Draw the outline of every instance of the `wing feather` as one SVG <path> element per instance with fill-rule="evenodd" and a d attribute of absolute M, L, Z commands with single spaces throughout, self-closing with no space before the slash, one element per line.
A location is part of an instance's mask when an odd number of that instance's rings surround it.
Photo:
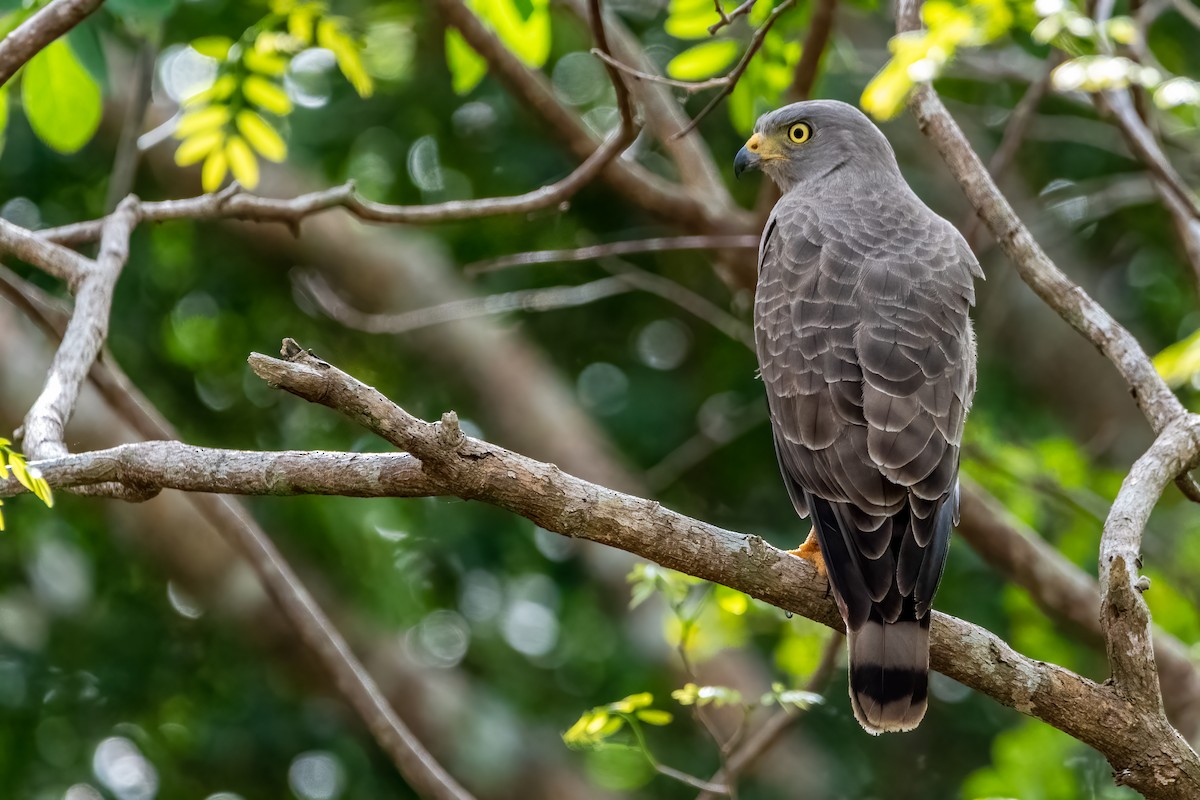
<path fill-rule="evenodd" d="M 756 340 L 780 465 L 798 513 L 813 513 L 836 597 L 849 623 L 865 619 L 874 608 L 886 621 L 895 619 L 905 598 L 913 598 L 918 609 L 928 609 L 944 564 L 951 523 L 957 513 L 957 473 L 964 418 L 975 388 L 974 341 L 968 317 L 978 265 L 957 232 L 909 194 L 892 204 L 876 197 L 843 197 L 816 203 L 789 193 L 777 204 L 762 245 L 755 309 Z"/>

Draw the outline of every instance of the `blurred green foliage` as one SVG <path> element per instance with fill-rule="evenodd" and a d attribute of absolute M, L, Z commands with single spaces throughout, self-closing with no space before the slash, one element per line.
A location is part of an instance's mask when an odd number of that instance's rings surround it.
<path fill-rule="evenodd" d="M 529 797 L 540 776 L 564 767 L 595 787 L 670 800 L 696 791 L 657 775 L 649 759 L 706 778 L 720 758 L 691 709 L 753 713 L 755 724 L 782 703 L 805 709 L 768 769 L 744 779 L 739 797 L 865 798 L 1123 798 L 1098 756 L 1063 735 L 934 675 L 930 716 L 915 735 L 869 739 L 850 716 L 840 667 L 819 703 L 802 689 L 817 668 L 828 632 L 729 590 L 641 564 L 628 584 L 599 577 L 594 552 L 498 510 L 452 500 L 393 501 L 303 497 L 253 499 L 248 505 L 359 643 L 374 643 L 372 666 L 389 676 L 398 662 L 432 682 L 393 690 L 402 714 L 431 723 L 435 752 L 482 798 Z M 366 798 L 414 796 L 289 636 L 229 611 L 245 585 L 192 586 L 139 534 L 139 511 L 67 495 L 51 510 L 24 496 L 4 506 L 10 529 L 0 541 L 0 796 L 38 800 L 114 798 Z M 149 41 L 157 48 L 155 102 L 169 109 L 236 72 L 238 84 L 220 101 L 189 106 L 178 151 L 206 162 L 219 147 L 186 149 L 193 137 L 219 128 L 226 167 L 248 179 L 246 155 L 227 152 L 234 135 L 265 160 L 282 160 L 320 186 L 352 180 L 373 200 L 419 203 L 517 193 L 566 175 L 573 162 L 462 41 L 416 0 L 323 3 L 354 47 L 292 29 L 303 3 L 114 0 L 42 59 L 57 59 L 53 74 L 32 62 L 18 81 L 23 112 L 6 121 L 1 215 L 34 228 L 99 216 L 119 132 L 100 124 L 99 97 L 120 98 L 127 85 L 122 58 Z M 426 418 L 452 407 L 486 437 L 489 398 L 473 393 L 456 366 L 425 358 L 411 337 L 368 337 L 323 318 L 287 281 L 300 256 L 243 229 L 180 221 L 138 230 L 117 293 L 110 345 L 115 358 L 190 443 L 230 447 L 382 451 L 385 446 L 329 412 L 272 392 L 246 370 L 245 355 L 291 335 Z M 657 499 L 685 513 L 794 547 L 804 535 L 778 478 L 751 354 L 739 343 L 656 297 L 632 293 L 576 309 L 503 320 L 543 351 L 637 475 L 653 469 L 699 434 L 712 452 L 654 488 Z M 990 282 L 980 290 L 981 383 L 965 449 L 965 470 L 1081 568 L 1094 572 L 1100 526 L 1143 424 L 1127 401 L 1080 403 L 1059 376 L 1076 352 L 1058 348 L 1072 333 L 1042 319 L 1009 285 L 1003 260 L 985 255 Z M 1200 327 L 1193 284 L 1161 209 L 1143 200 L 1103 207 L 1092 197 L 1136 168 L 1105 136 L 1074 140 L 1099 124 L 1089 104 L 1054 95 L 1009 178 L 1019 193 L 1042 197 L 1039 236 L 1155 352 Z M 974 48 L 1016 66 L 1041 61 L 1065 30 L 1081 58 L 1101 55 L 1068 8 L 1016 4 L 931 3 L 928 33 L 892 45 L 895 60 L 884 66 L 893 22 L 872 3 L 845 3 L 818 94 L 854 101 L 878 72 L 880 108 L 897 109 L 914 80 L 934 77 L 982 148 L 993 147 L 1034 69 L 994 75 L 970 67 Z M 590 54 L 587 29 L 559 6 L 537 0 L 472 0 L 471 7 L 527 65 L 544 69 L 557 96 L 600 132 L 615 124 L 611 86 Z M 428 235 L 453 262 L 673 232 L 596 186 L 556 211 L 438 227 Z M 1019 589 L 1004 584 L 966 545 L 955 543 L 937 606 L 996 632 L 1024 652 L 1103 680 L 1103 657 L 1048 621 Z M 727 70 L 775 4 L 760 0 L 750 17 L 710 38 L 711 1 L 610 2 L 659 63 L 682 79 L 704 79 Z M 1191 508 L 1168 496 L 1146 534 L 1148 598 L 1157 622 L 1189 644 L 1199 641 L 1200 524 Z M 783 101 L 811 11 L 806 2 L 782 16 L 721 114 L 704 122 L 705 138 L 723 167 L 759 113 Z M 746 318 L 746 298 L 728 290 L 698 253 L 666 253 L 633 259 Z M 956 187 L 938 182 L 926 150 L 900 120 L 887 127 L 907 175 L 932 206 L 956 221 L 963 203 Z M 1170 79 L 1200 72 L 1200 36 L 1166 11 L 1147 40 Z M 477 279 L 479 293 L 586 281 L 608 273 L 593 264 L 503 270 Z M 710 681 L 715 657 L 733 650 L 759 666 L 748 691 Z M 151 199 L 181 191 L 163 169 L 143 168 L 135 191 Z M 1193 154 L 1195 119 L 1171 115 L 1174 148 Z M 560 742 L 581 724 L 605 746 L 567 750 Z M 1048 333 L 1035 354 L 1010 335 L 1040 324 Z M 669 160 L 653 146 L 639 155 L 649 168 L 672 176 Z M 73 74 L 66 96 L 33 89 Z M 934 73 L 910 69 L 941 47 Z M 347 240 L 338 256 L 353 265 L 360 243 Z M 19 267 L 22 275 L 62 295 L 47 277 Z M 750 207 L 756 187 L 729 186 Z M 30 7 L 9 0 L 0 10 L 21 16 Z M 1064 29 L 1035 31 L 1058 13 Z M 403 244 L 420 234 L 390 231 Z M 687 99 L 693 114 L 708 97 Z"/>

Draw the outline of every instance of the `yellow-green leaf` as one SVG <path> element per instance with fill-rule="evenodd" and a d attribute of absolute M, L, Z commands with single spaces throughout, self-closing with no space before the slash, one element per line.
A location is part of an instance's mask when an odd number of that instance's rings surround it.
<path fill-rule="evenodd" d="M 706 79 L 721 73 L 731 65 L 739 52 L 739 46 L 736 41 L 728 39 L 718 39 L 696 45 L 680 53 L 670 60 L 666 66 L 666 73 L 674 79 L 693 81 Z"/>
<path fill-rule="evenodd" d="M 282 137 L 271 124 L 255 112 L 245 109 L 238 113 L 236 123 L 239 131 L 256 151 L 263 157 L 271 161 L 278 162 L 282 161 L 286 158 L 287 150 L 286 144 Z"/>
<path fill-rule="evenodd" d="M 177 149 L 175 155 L 175 161 L 180 166 L 189 166 L 199 162 L 224 143 L 225 131 L 221 129 L 212 129 L 200 132 L 184 140 Z"/>
<path fill-rule="evenodd" d="M 65 39 L 57 39 L 31 59 L 25 67 L 21 87 L 23 108 L 32 129 L 39 138 L 53 149 L 66 154 L 77 152 L 92 138 L 100 123 L 102 108 L 101 88 L 79 61 Z"/>
<path fill-rule="evenodd" d="M 180 139 L 186 139 L 200 132 L 217 128 L 225 125 L 229 120 L 231 115 L 229 107 L 224 105 L 209 105 L 195 110 L 189 111 L 182 116 L 175 130 L 175 136 Z"/>
<path fill-rule="evenodd" d="M 225 74 L 215 80 L 213 85 L 186 98 L 181 102 L 181 106 L 188 107 L 197 106 L 212 102 L 220 102 L 229 98 L 237 87 L 238 81 L 233 75 Z"/>
<path fill-rule="evenodd" d="M 275 53 L 262 51 L 257 48 L 250 48 L 244 54 L 242 60 L 251 71 L 272 77 L 282 76 L 286 71 L 289 62 L 288 59 Z"/>
<path fill-rule="evenodd" d="M 340 70 L 361 97 L 369 97 L 373 91 L 373 82 L 363 65 L 358 44 L 351 36 L 346 33 L 339 18 L 325 18 L 318 24 L 316 36 L 318 45 L 331 51 L 334 55 Z"/>
<path fill-rule="evenodd" d="M 670 36 L 680 39 L 702 39 L 710 36 L 708 28 L 719 20 L 711 0 L 671 0 L 667 19 L 664 24 L 664 29 Z"/>
<path fill-rule="evenodd" d="M 650 709 L 638 711 L 636 715 L 639 720 L 648 724 L 658 726 L 664 726 L 672 723 L 673 717 L 671 713 L 663 710 Z"/>
<path fill-rule="evenodd" d="M 221 147 L 211 151 L 205 160 L 201 176 L 203 189 L 207 192 L 212 192 L 219 188 L 223 182 L 228 171 L 228 162 L 225 148 Z"/>
<path fill-rule="evenodd" d="M 1186 384 L 1200 371 L 1200 329 L 1185 338 L 1169 346 L 1155 356 L 1153 362 L 1156 369 L 1173 389 Z"/>
<path fill-rule="evenodd" d="M 235 179 L 243 186 L 249 189 L 255 188 L 259 180 L 259 173 L 258 162 L 246 140 L 239 136 L 235 135 L 229 137 L 225 149 L 231 171 Z"/>
<path fill-rule="evenodd" d="M 314 29 L 314 13 L 310 7 L 304 6 L 292 11 L 288 18 L 288 32 L 306 45 L 313 43 Z"/>
<path fill-rule="evenodd" d="M 35 479 L 33 493 L 49 508 L 53 508 L 54 503 L 51 489 L 48 483 L 45 479 L 39 477 Z"/>
<path fill-rule="evenodd" d="M 242 88 L 243 93 L 250 102 L 271 113 L 281 116 L 288 114 L 292 109 L 292 102 L 280 85 L 263 77 L 256 75 L 251 75 L 244 80 Z"/>
<path fill-rule="evenodd" d="M 723 586 L 717 586 L 715 590 L 716 599 L 720 608 L 728 613 L 738 616 L 744 615 L 749 608 L 749 597 L 743 593 Z"/>
<path fill-rule="evenodd" d="M 487 61 L 469 46 L 457 30 L 449 29 L 445 36 L 445 49 L 447 64 L 451 73 L 453 90 L 458 95 L 465 95 L 475 88 L 488 73 Z"/>
<path fill-rule="evenodd" d="M 208 36 L 195 39 L 191 44 L 192 49 L 205 56 L 221 61 L 225 60 L 233 43 L 232 39 L 222 36 Z"/>
<path fill-rule="evenodd" d="M 8 452 L 8 465 L 17 481 L 30 492 L 34 491 L 34 479 L 30 474 L 23 458 L 18 453 Z"/>

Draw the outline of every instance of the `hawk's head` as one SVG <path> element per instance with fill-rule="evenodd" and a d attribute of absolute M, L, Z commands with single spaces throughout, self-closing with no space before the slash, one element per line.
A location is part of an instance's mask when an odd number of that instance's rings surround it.
<path fill-rule="evenodd" d="M 892 178 L 899 174 L 892 148 L 880 130 L 858 109 L 845 103 L 829 100 L 816 100 L 796 103 L 766 114 L 758 119 L 754 133 L 737 154 L 734 163 L 735 177 L 749 169 L 761 169 L 785 192 L 800 184 L 810 184 L 831 178 L 847 166 L 852 174 Z"/>

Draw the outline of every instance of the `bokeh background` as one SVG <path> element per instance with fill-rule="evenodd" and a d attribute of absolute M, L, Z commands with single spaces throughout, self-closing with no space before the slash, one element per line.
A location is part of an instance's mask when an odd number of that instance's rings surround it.
<path fill-rule="evenodd" d="M 330 412 L 265 387 L 246 367 L 246 356 L 292 337 L 427 419 L 454 408 L 470 432 L 713 523 L 795 547 L 806 534 L 779 481 L 753 356 L 744 341 L 752 293 L 735 275 L 754 251 L 666 253 L 478 271 L 468 265 L 514 253 L 685 233 L 599 183 L 561 207 L 525 216 L 416 228 L 366 226 L 335 210 L 305 223 L 299 238 L 281 226 L 179 222 L 139 228 L 116 294 L 110 356 L 190 444 L 252 449 L 385 450 L 384 444 Z M 635 749 L 569 750 L 560 737 L 585 710 L 645 691 L 676 720 L 647 734 L 660 761 L 703 778 L 720 766 L 714 742 L 670 693 L 685 683 L 672 595 L 698 616 L 687 649 L 703 682 L 737 688 L 753 699 L 771 686 L 806 687 L 829 632 L 731 593 L 673 581 L 631 610 L 631 558 L 551 534 L 500 510 L 455 500 L 364 500 L 297 497 L 246 500 L 255 517 L 299 570 L 403 715 L 444 764 L 481 798 L 684 798 L 697 791 L 654 774 Z M 176 492 L 137 506 L 59 494 L 52 510 L 25 496 L 7 502 L 0 546 L 0 797 L 39 800 L 414 798 L 217 530 Z M 274 123 L 287 135 L 286 163 L 262 163 L 262 193 L 285 195 L 354 180 L 367 198 L 411 204 L 519 193 L 565 176 L 577 163 L 502 83 L 448 60 L 444 25 L 433 3 L 333 1 L 359 39 L 374 94 L 360 98 L 327 50 L 306 49 L 290 61 L 282 81 L 293 109 Z M 1026 289 L 984 232 L 973 237 L 986 273 L 975 316 L 980 343 L 980 389 L 968 425 L 963 469 L 1078 565 L 1093 573 L 1102 518 L 1129 462 L 1149 441 L 1149 431 L 1111 367 Z M 851 719 L 841 664 L 812 705 L 739 786 L 742 800 L 765 798 L 1127 798 L 1100 757 L 1062 734 L 935 675 L 930 713 L 917 733 L 872 740 Z M 13 89 L 0 164 L 0 216 L 36 229 L 104 214 L 140 68 L 152 73 L 149 107 L 134 125 L 145 149 L 131 187 L 146 199 L 198 194 L 200 169 L 177 167 L 168 128 L 181 99 L 212 82 L 217 63 L 189 45 L 202 37 L 240 38 L 273 11 L 267 3 L 236 0 L 113 0 L 68 40 L 104 96 L 100 128 L 82 149 L 66 155 L 33 130 Z M 1144 171 L 1084 96 L 1048 92 L 1000 184 L 1054 259 L 1156 353 L 1198 328 L 1196 281 Z M 954 545 L 937 606 L 994 631 L 1025 653 L 1103 679 L 1103 656 L 1045 617 L 961 542 Z M 1017 23 L 985 48 L 961 51 L 937 84 L 985 160 L 996 148 L 1018 100 L 1045 75 L 1049 51 Z M 1199 639 L 1200 517 L 1170 490 L 1145 535 L 1148 598 L 1157 623 L 1189 644 Z M 496 0 L 544 23 L 544 72 L 560 102 L 601 132 L 614 124 L 612 87 L 588 50 L 589 30 L 566 4 Z M 853 102 L 887 59 L 893 12 L 868 0 L 842 2 L 814 93 Z M 0 432 L 15 430 L 42 382 L 54 345 L 10 303 L 0 299 Z M 755 113 L 784 98 L 787 74 L 764 76 L 706 119 L 699 130 L 737 203 L 750 210 L 767 195 L 757 177 L 734 184 L 729 165 Z M 907 115 L 884 124 L 908 180 L 936 211 L 967 227 L 966 201 Z M 633 267 L 707 303 L 699 316 L 658 293 L 577 289 L 573 307 L 493 313 L 509 291 L 587 285 Z M 668 32 L 689 14 L 716 21 L 711 2 L 608 2 L 660 66 L 695 44 Z M 1150 48 L 1172 74 L 1197 75 L 1200 37 L 1178 10 L 1163 7 L 1148 30 Z M 137 440 L 110 407 L 89 389 L 67 435 L 73 451 Z M 369 334 L 328 313 L 330 296 L 366 313 L 404 313 L 405 333 Z M 803 2 L 781 21 L 768 58 L 793 66 L 813 9 Z M 1186 178 L 1197 168 L 1194 120 L 1182 112 L 1167 119 L 1168 151 Z M 691 70 L 720 73 L 751 36 L 745 19 L 719 35 L 736 46 Z M 645 138 L 633 150 L 641 164 L 673 180 L 681 169 Z M 65 288 L 23 264 L 12 270 L 57 296 Z M 695 114 L 712 94 L 699 92 L 685 107 Z"/>

